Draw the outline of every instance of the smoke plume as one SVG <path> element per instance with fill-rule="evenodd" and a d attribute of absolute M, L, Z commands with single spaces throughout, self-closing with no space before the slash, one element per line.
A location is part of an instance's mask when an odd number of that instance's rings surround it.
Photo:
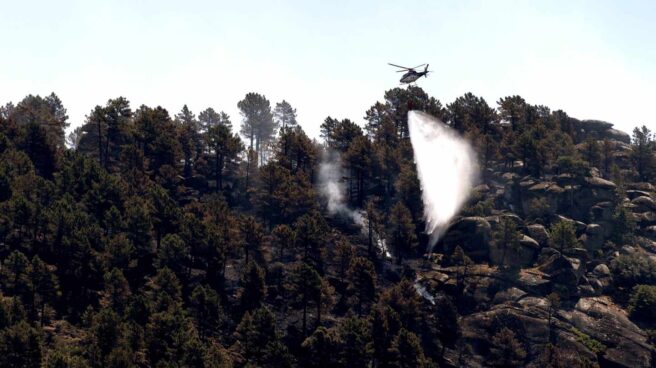
<path fill-rule="evenodd" d="M 342 180 L 344 174 L 339 154 L 336 151 L 326 150 L 323 155 L 319 167 L 318 178 L 320 195 L 326 200 L 328 213 L 348 218 L 358 225 L 365 236 L 368 231 L 369 227 L 367 216 L 365 212 L 360 210 L 358 211 L 352 209 L 346 204 L 345 197 L 345 189 Z M 391 255 L 386 245 L 385 239 L 379 234 L 374 231 L 373 237 L 375 244 L 383 255 L 389 258 Z"/>
<path fill-rule="evenodd" d="M 475 153 L 471 145 L 455 131 L 436 118 L 420 111 L 409 111 L 408 116 L 409 131 L 419 178 L 422 186 L 422 197 L 424 204 L 424 214 L 426 222 L 426 233 L 431 235 L 428 246 L 429 252 L 446 230 L 452 217 L 458 212 L 469 196 L 472 187 L 477 178 L 478 172 L 478 167 Z"/>
<path fill-rule="evenodd" d="M 341 180 L 343 175 L 343 171 L 340 160 L 339 154 L 333 151 L 326 150 L 323 155 L 320 163 L 318 176 L 319 182 L 319 189 L 321 194 L 327 202 L 327 206 L 328 212 L 332 215 L 337 214 L 348 217 L 354 217 L 355 213 L 345 204 L 344 193 L 344 186 Z"/>

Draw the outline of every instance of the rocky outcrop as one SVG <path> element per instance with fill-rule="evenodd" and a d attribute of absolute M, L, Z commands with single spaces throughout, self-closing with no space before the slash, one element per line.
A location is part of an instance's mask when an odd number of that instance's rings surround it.
<path fill-rule="evenodd" d="M 549 275 L 549 278 L 553 283 L 561 285 L 565 287 L 572 292 L 575 290 L 579 283 L 581 277 L 585 271 L 584 266 L 579 259 L 562 256 L 558 255 L 554 255 L 547 260 L 548 261 L 537 268 L 548 275 Z"/>
<path fill-rule="evenodd" d="M 552 339 L 557 345 L 577 352 L 562 358 L 572 360 L 560 362 L 567 366 L 574 365 L 576 360 L 583 361 L 599 362 L 600 367 L 628 367 L 647 368 L 653 366 L 656 349 L 648 343 L 646 334 L 628 319 L 624 311 L 615 305 L 607 297 L 591 297 L 580 299 L 573 308 L 559 309 L 551 321 Z M 545 297 L 526 296 L 521 289 L 511 288 L 497 293 L 495 300 L 504 301 L 486 311 L 464 316 L 461 322 L 463 337 L 473 348 L 471 360 L 471 366 L 482 366 L 489 348 L 492 336 L 499 330 L 500 326 L 507 326 L 512 329 L 527 351 L 527 360 L 534 360 L 543 350 L 546 344 L 550 342 L 549 303 Z"/>
<path fill-rule="evenodd" d="M 526 227 L 526 230 L 529 236 L 537 241 L 539 245 L 543 247 L 548 245 L 550 236 L 544 225 L 538 224 L 531 224 Z"/>
<path fill-rule="evenodd" d="M 656 351 L 653 346 L 648 343 L 646 334 L 627 318 L 626 312 L 613 303 L 606 297 L 592 297 L 590 298 L 580 298 L 573 311 L 560 311 L 559 316 L 583 333 L 605 345 L 607 348 L 600 352 L 600 367 L 653 367 L 653 355 Z"/>
<path fill-rule="evenodd" d="M 637 207 L 635 207 L 635 211 L 637 212 L 641 212 L 656 211 L 656 201 L 649 196 L 641 196 L 634 198 L 630 203 Z"/>
<path fill-rule="evenodd" d="M 585 230 L 585 234 L 578 238 L 588 251 L 593 252 L 600 249 L 603 245 L 605 240 L 605 236 L 604 229 L 601 225 L 597 224 L 588 224 Z"/>
<path fill-rule="evenodd" d="M 503 247 L 496 244 L 491 244 L 489 248 L 489 257 L 491 262 L 496 265 L 504 265 L 509 266 L 512 268 L 518 268 L 531 266 L 535 261 L 540 250 L 540 246 L 537 241 L 528 236 L 523 235 L 517 248 Z"/>
<path fill-rule="evenodd" d="M 630 136 L 626 133 L 613 128 L 613 124 L 607 122 L 596 120 L 583 120 L 574 122 L 574 130 L 576 131 L 580 141 L 589 136 L 599 140 L 607 139 L 621 142 L 626 144 L 630 144 Z"/>
<path fill-rule="evenodd" d="M 475 261 L 487 261 L 489 252 L 489 244 L 491 237 L 491 225 L 485 218 L 479 217 L 464 217 L 455 221 L 449 228 L 441 241 L 442 247 L 448 255 L 457 246 L 461 246 L 467 255 Z"/>

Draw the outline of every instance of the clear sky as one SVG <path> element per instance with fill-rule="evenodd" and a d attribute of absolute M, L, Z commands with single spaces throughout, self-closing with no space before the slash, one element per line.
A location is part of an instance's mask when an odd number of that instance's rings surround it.
<path fill-rule="evenodd" d="M 248 92 L 262 93 L 274 104 L 284 98 L 297 109 L 300 123 L 311 136 L 318 136 L 319 126 L 326 116 L 351 119 L 362 124 L 365 111 L 389 89 L 398 86 L 399 74 L 387 62 L 410 66 L 428 62 L 434 73 L 417 84 L 445 104 L 468 91 L 483 97 L 494 107 L 498 98 L 519 93 L 529 102 L 564 110 L 576 118 L 607 120 L 628 133 L 636 124 L 656 128 L 656 1 L 281 1 L 58 1 L 0 0 L 0 103 L 17 102 L 26 95 L 57 93 L 67 108 L 73 126 L 81 124 L 91 109 L 113 97 L 126 96 L 135 108 L 142 104 L 163 105 L 173 116 L 185 103 L 197 114 L 208 106 L 229 113 L 235 125 L 241 121 L 236 104 Z"/>

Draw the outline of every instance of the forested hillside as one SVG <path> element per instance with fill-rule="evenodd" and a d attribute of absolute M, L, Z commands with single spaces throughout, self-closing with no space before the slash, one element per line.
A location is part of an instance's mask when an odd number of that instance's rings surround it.
<path fill-rule="evenodd" d="M 656 146 L 652 132 L 644 125 L 628 135 L 601 121 L 579 120 L 516 96 L 503 97 L 493 106 L 470 92 L 445 105 L 416 86 L 389 90 L 365 112 L 366 126 L 328 116 L 321 125 L 321 141 L 308 138 L 301 125 L 321 123 L 297 121 L 296 110 L 286 101 L 272 104 L 265 96 L 249 92 L 239 104 L 240 118 L 209 108 L 195 114 L 185 106 L 174 115 L 161 107 L 133 106 L 121 96 L 90 109 L 85 124 L 65 134 L 69 124 L 65 106 L 54 93 L 46 97 L 32 96 L 0 108 L 0 367 L 477 367 L 481 366 L 584 367 L 650 367 L 656 364 Z M 474 143 L 480 162 L 480 181 L 466 205 L 431 254 L 426 254 L 422 194 L 409 137 L 407 112 L 419 109 L 439 118 Z M 318 173 L 326 156 L 340 161 L 346 205 L 362 216 L 359 222 L 328 210 Z"/>

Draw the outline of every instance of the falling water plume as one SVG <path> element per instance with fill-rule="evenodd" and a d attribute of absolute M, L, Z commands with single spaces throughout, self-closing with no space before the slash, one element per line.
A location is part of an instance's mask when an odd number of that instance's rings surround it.
<path fill-rule="evenodd" d="M 469 142 L 452 129 L 435 117 L 419 111 L 409 111 L 408 116 L 409 131 L 419 178 L 422 188 L 422 197 L 424 205 L 424 214 L 426 222 L 426 233 L 430 235 L 428 250 L 429 252 L 449 226 L 449 222 L 458 212 L 469 196 L 474 183 L 477 179 L 478 171 L 477 159 L 474 150 Z"/>

